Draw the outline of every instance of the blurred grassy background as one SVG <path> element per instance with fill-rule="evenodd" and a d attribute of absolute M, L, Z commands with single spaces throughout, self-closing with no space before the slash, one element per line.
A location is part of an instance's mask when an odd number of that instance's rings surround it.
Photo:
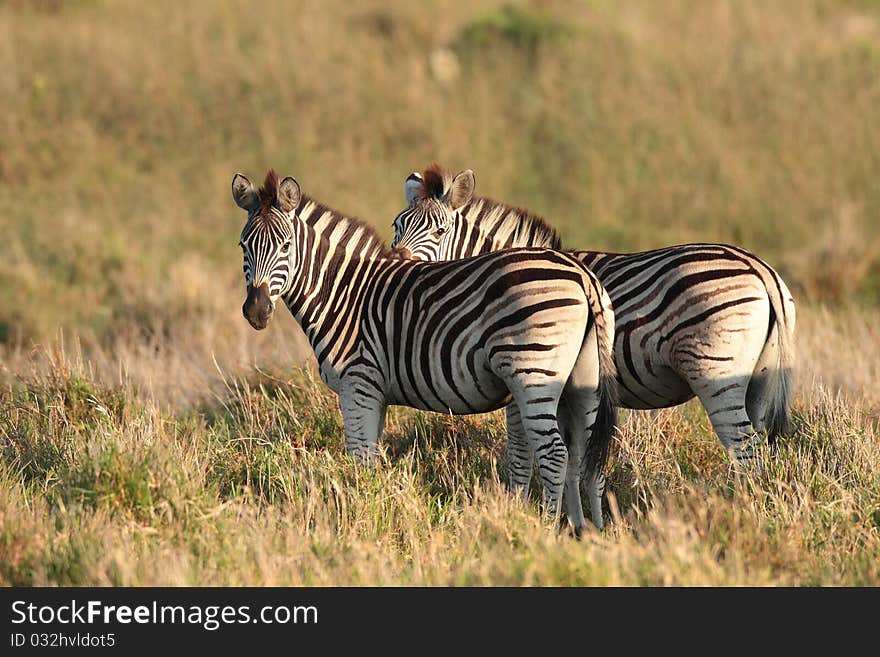
<path fill-rule="evenodd" d="M 479 192 L 532 208 L 557 226 L 570 247 L 633 250 L 686 241 L 730 241 L 754 250 L 782 272 L 801 300 L 876 302 L 880 297 L 880 2 L 864 0 L 596 2 L 279 2 L 110 2 L 102 0 L 22 0 L 0 3 L 0 272 L 0 341 L 7 351 L 56 337 L 60 328 L 103 346 L 126 334 L 155 339 L 204 331 L 204 324 L 233 321 L 243 297 L 237 238 L 243 217 L 228 196 L 234 170 L 258 179 L 269 165 L 298 178 L 308 194 L 375 223 L 390 238 L 390 221 L 401 207 L 404 176 L 436 159 L 451 168 L 474 168 Z"/>

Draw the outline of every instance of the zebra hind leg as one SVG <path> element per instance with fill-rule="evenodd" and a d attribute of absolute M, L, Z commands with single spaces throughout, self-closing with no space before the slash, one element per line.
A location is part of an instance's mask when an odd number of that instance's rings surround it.
<path fill-rule="evenodd" d="M 528 499 L 529 488 L 533 470 L 533 454 L 532 446 L 525 433 L 522 423 L 519 407 L 515 402 L 511 402 L 506 408 L 507 442 L 509 483 L 510 495 L 519 497 L 524 501 Z"/>
<path fill-rule="evenodd" d="M 708 383 L 697 392 L 715 431 L 728 453 L 734 460 L 739 474 L 754 473 L 754 446 L 758 439 L 746 407 L 746 394 L 749 382 L 749 376 L 728 378 Z"/>
<path fill-rule="evenodd" d="M 545 511 L 558 518 L 568 462 L 568 451 L 561 436 L 557 416 L 557 409 L 562 386 L 535 385 L 514 392 L 514 397 L 520 411 L 523 429 L 531 444 L 537 459 L 539 474 L 543 486 Z"/>
<path fill-rule="evenodd" d="M 595 392 L 587 393 L 581 390 L 567 388 L 560 403 L 560 409 L 564 406 L 568 408 L 571 438 L 571 445 L 569 449 L 570 459 L 569 470 L 576 470 L 578 485 L 582 482 L 590 505 L 591 519 L 595 527 L 601 530 L 604 525 L 602 510 L 602 498 L 605 486 L 605 476 L 599 467 L 588 470 L 587 452 L 590 448 L 590 442 L 592 431 L 598 415 L 599 400 Z"/>
<path fill-rule="evenodd" d="M 585 525 L 585 520 L 580 492 L 580 483 L 581 475 L 579 465 L 582 459 L 581 443 L 574 435 L 578 427 L 563 396 L 558 407 L 558 420 L 559 428 L 568 451 L 568 457 L 565 480 L 564 495 L 568 519 L 577 538 L 582 535 Z"/>
<path fill-rule="evenodd" d="M 693 392 L 699 397 L 722 444 L 735 461 L 738 474 L 756 473 L 754 446 L 761 439 L 755 432 L 755 418 L 750 416 L 747 406 L 748 389 L 765 348 L 770 317 L 770 306 L 763 283 L 756 282 L 754 287 L 741 287 L 736 290 L 739 297 L 735 312 L 715 312 L 704 322 L 675 335 L 670 342 L 675 345 L 671 352 L 673 367 L 689 384 Z M 753 293 L 753 297 L 741 296 Z"/>

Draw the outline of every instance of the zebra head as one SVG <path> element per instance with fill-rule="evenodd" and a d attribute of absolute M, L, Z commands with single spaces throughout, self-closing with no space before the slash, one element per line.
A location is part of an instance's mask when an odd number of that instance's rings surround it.
<path fill-rule="evenodd" d="M 393 225 L 395 233 L 391 248 L 401 255 L 412 259 L 434 261 L 451 259 L 450 248 L 455 242 L 454 234 L 459 218 L 459 210 L 473 198 L 475 178 L 472 170 L 465 170 L 453 177 L 436 165 L 430 165 L 423 175 L 416 172 L 410 174 L 405 182 L 404 188 L 407 207 L 395 219 Z"/>
<path fill-rule="evenodd" d="M 265 328 L 271 318 L 277 301 L 290 287 L 296 248 L 295 240 L 296 212 L 301 195 L 298 183 L 291 176 L 280 180 L 274 169 L 269 169 L 262 187 L 258 190 L 243 174 L 235 174 L 232 183 L 232 195 L 237 205 L 249 213 L 240 240 L 244 262 L 243 268 L 247 287 L 247 297 L 242 308 L 243 314 L 253 328 L 260 330 Z"/>

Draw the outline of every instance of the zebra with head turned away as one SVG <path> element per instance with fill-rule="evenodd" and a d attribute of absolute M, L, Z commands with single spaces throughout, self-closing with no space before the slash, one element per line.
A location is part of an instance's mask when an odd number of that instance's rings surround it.
<path fill-rule="evenodd" d="M 291 176 L 281 180 L 271 169 L 259 191 L 240 173 L 232 181 L 233 199 L 248 215 L 241 234 L 247 294 L 242 313 L 256 330 L 265 328 L 281 299 L 304 331 L 314 351 L 322 380 L 339 395 L 348 452 L 370 463 L 383 429 L 386 407 L 393 404 L 453 414 L 479 413 L 495 410 L 513 400 L 524 428 L 519 441 L 508 445 L 512 490 L 523 490 L 523 472 L 531 473 L 531 453 L 536 452 L 546 510 L 556 515 L 564 488 L 569 519 L 578 533 L 585 525 L 578 486 L 581 470 L 601 472 L 615 421 L 612 346 L 614 330 L 609 298 L 593 275 L 572 256 L 542 248 L 517 249 L 448 263 L 428 263 L 402 259 L 390 253 L 373 228 L 361 220 L 348 218 L 301 194 L 298 184 Z M 567 448 L 559 424 L 571 441 Z"/>
<path fill-rule="evenodd" d="M 615 315 L 615 354 L 619 405 L 638 410 L 678 405 L 697 395 L 722 443 L 739 467 L 750 465 L 757 432 L 766 432 L 770 441 L 786 430 L 790 419 L 795 309 L 791 294 L 780 276 L 765 262 L 742 248 L 720 244 L 688 244 L 629 254 L 577 251 L 571 253 L 598 276 L 611 298 Z M 405 181 L 406 208 L 395 218 L 393 248 L 404 256 L 419 260 L 446 261 L 514 247 L 539 246 L 561 249 L 560 237 L 541 218 L 515 207 L 473 195 L 475 180 L 471 169 L 454 176 L 433 164 L 423 174 L 413 173 Z"/>

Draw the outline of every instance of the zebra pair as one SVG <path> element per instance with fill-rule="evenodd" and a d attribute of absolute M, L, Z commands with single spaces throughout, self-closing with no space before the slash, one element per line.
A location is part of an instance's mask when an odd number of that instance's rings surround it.
<path fill-rule="evenodd" d="M 686 244 L 638 253 L 623 254 L 576 250 L 570 254 L 595 273 L 611 298 L 615 315 L 615 358 L 620 406 L 636 409 L 661 408 L 680 404 L 697 395 L 722 443 L 738 465 L 749 465 L 758 433 L 765 431 L 771 441 L 788 427 L 790 416 L 795 310 L 792 296 L 781 277 L 760 258 L 738 247 L 720 244 Z M 542 219 L 524 210 L 474 195 L 474 174 L 469 169 L 454 176 L 433 164 L 423 174 L 413 173 L 404 182 L 407 207 L 395 218 L 393 248 L 405 257 L 430 261 L 452 260 L 514 247 L 537 246 L 561 249 L 560 237 Z"/>
<path fill-rule="evenodd" d="M 526 493 L 535 454 L 547 510 L 556 516 L 564 489 L 567 513 L 578 534 L 585 525 L 579 488 L 581 479 L 587 482 L 592 520 L 601 527 L 602 473 L 615 420 L 613 342 L 614 320 L 610 299 L 593 273 L 573 256 L 544 248 L 524 248 L 487 253 L 471 259 L 434 263 L 403 259 L 389 251 L 370 225 L 339 213 L 303 195 L 293 177 L 280 178 L 270 169 L 260 190 L 239 173 L 232 180 L 233 199 L 248 215 L 241 237 L 247 294 L 242 313 L 256 330 L 266 328 L 280 299 L 286 305 L 304 331 L 314 351 L 322 380 L 339 396 L 348 451 L 369 462 L 374 457 L 389 404 L 456 414 L 480 413 L 508 406 L 510 477 L 513 490 Z M 472 190 L 451 185 L 448 201 L 458 205 Z"/>

